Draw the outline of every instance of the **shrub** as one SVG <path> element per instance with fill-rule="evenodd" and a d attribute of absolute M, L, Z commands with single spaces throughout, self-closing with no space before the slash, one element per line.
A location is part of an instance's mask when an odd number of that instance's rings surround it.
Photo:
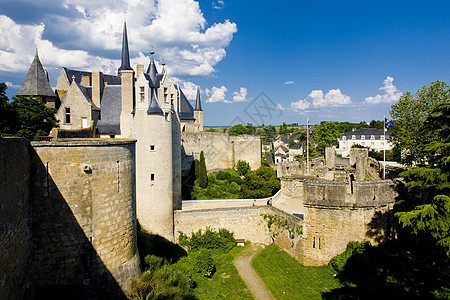
<path fill-rule="evenodd" d="M 235 167 L 236 170 L 240 176 L 244 176 L 249 170 L 250 172 L 250 167 L 249 163 L 243 160 L 238 160 L 238 161 Z"/>
<path fill-rule="evenodd" d="M 159 257 L 154 255 L 147 255 L 145 258 L 145 262 L 148 269 L 151 270 L 155 270 L 161 268 L 166 262 L 166 261 L 163 257 Z"/>
<path fill-rule="evenodd" d="M 209 249 L 215 249 L 227 252 L 231 250 L 235 246 L 236 242 L 235 238 L 233 233 L 225 229 L 221 229 L 217 232 L 208 227 L 203 234 L 200 229 L 198 232 L 191 234 L 191 237 L 186 236 L 184 233 L 180 232 L 179 245 L 187 247 L 192 250 Z"/>
<path fill-rule="evenodd" d="M 200 251 L 197 257 L 196 258 L 195 267 L 195 271 L 203 276 L 210 278 L 214 274 L 215 270 L 215 264 L 213 259 L 211 255 L 208 251 Z"/>
<path fill-rule="evenodd" d="M 335 271 L 340 272 L 342 271 L 347 262 L 347 261 L 353 254 L 358 253 L 363 253 L 367 248 L 371 247 L 371 246 L 370 242 L 364 242 L 350 241 L 347 245 L 346 250 L 342 253 L 337 255 L 330 260 L 329 264 Z"/>

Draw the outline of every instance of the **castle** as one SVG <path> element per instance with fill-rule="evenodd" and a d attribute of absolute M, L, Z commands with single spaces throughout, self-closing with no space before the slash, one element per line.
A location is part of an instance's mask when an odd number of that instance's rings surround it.
<path fill-rule="evenodd" d="M 192 161 L 204 150 L 208 170 L 233 167 L 239 159 L 247 160 L 254 170 L 261 164 L 261 142 L 259 137 L 246 135 L 234 137 L 224 134 L 203 132 L 203 112 L 198 88 L 195 109 L 190 105 L 179 86 L 168 78 L 167 71 L 158 72 L 152 55 L 148 68 L 138 64 L 135 71 L 130 67 L 126 27 L 124 23 L 122 62 L 117 75 L 62 69 L 56 89 L 56 94 L 52 92 L 48 79 L 37 53 L 19 94 L 40 97 L 47 105 L 57 108 L 62 129 L 54 132 L 52 141 L 32 142 L 17 138 L 0 138 L 0 195 L 3 200 L 0 210 L 0 294 L 10 298 L 29 298 L 49 295 L 66 295 L 68 291 L 81 298 L 124 298 L 131 279 L 140 273 L 136 231 L 138 219 L 143 228 L 176 242 L 180 231 L 188 234 L 207 227 L 226 228 L 234 232 L 235 237 L 266 244 L 275 242 L 305 265 L 320 265 L 328 262 L 331 257 L 343 251 L 349 240 L 370 240 L 377 242 L 389 236 L 389 222 L 395 194 L 393 181 L 388 180 L 364 181 L 368 162 L 366 154 L 356 154 L 349 159 L 348 168 L 356 167 L 353 177 L 333 170 L 338 157 L 326 156 L 324 165 L 317 161 L 317 176 L 294 176 L 295 168 L 279 171 L 283 188 L 275 195 L 267 199 L 256 199 L 257 206 L 252 205 L 253 199 L 203 200 L 181 200 L 182 174 L 190 169 Z M 73 138 L 87 133 L 89 138 Z M 266 205 L 270 199 L 274 205 Z"/>

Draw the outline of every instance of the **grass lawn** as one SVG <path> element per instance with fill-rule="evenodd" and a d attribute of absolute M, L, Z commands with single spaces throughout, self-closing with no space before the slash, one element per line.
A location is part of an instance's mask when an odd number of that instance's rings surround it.
<path fill-rule="evenodd" d="M 240 253 L 243 248 L 241 247 L 234 247 L 229 253 L 223 254 L 216 254 L 212 253 L 213 258 L 216 265 L 216 271 L 211 279 L 197 275 L 196 274 L 194 279 L 198 286 L 193 290 L 196 297 L 201 300 L 218 299 L 253 299 L 251 294 L 246 285 L 239 275 L 233 263 L 234 258 Z"/>
<path fill-rule="evenodd" d="M 252 260 L 252 266 L 264 281 L 273 294 L 278 299 L 322 299 L 322 293 L 327 292 L 335 288 L 341 287 L 338 280 L 332 276 L 335 274 L 333 269 L 327 266 L 315 267 L 306 267 L 302 265 L 288 254 L 280 249 L 275 243 L 266 248 Z"/>

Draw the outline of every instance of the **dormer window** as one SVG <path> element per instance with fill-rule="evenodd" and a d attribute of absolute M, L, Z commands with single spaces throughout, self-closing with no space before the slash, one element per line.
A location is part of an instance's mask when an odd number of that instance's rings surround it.
<path fill-rule="evenodd" d="M 375 139 L 375 136 L 373 135 L 371 135 L 370 139 L 373 140 Z"/>
<path fill-rule="evenodd" d="M 140 101 L 144 101 L 145 99 L 145 91 L 144 87 L 140 87 L 140 95 L 139 97 Z"/>
<path fill-rule="evenodd" d="M 383 140 L 384 140 L 384 136 L 380 136 L 380 139 Z"/>
<path fill-rule="evenodd" d="M 346 136 L 342 136 L 342 140 L 346 140 Z"/>
<path fill-rule="evenodd" d="M 361 135 L 361 139 L 364 140 L 365 138 L 365 136 L 363 135 Z"/>
<path fill-rule="evenodd" d="M 354 135 L 352 135 L 352 139 L 356 139 L 356 136 Z"/>

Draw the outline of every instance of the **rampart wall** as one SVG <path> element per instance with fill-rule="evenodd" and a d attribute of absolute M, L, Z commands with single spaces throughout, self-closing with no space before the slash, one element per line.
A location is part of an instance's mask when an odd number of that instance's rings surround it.
<path fill-rule="evenodd" d="M 182 146 L 182 169 L 184 176 L 188 173 L 195 158 L 199 159 L 201 150 L 204 152 L 206 165 L 208 171 L 219 170 L 234 167 L 239 160 L 243 160 L 247 161 L 252 169 L 256 169 L 260 167 L 261 163 L 261 146 L 260 137 L 255 135 L 248 135 L 230 136 L 226 133 L 203 132 L 193 133 L 189 133 L 183 132 L 181 136 Z"/>
<path fill-rule="evenodd" d="M 253 206 L 234 208 L 221 208 L 185 211 L 183 210 L 174 212 L 176 240 L 178 240 L 180 231 L 188 235 L 199 230 L 205 230 L 208 226 L 215 229 L 226 228 L 234 233 L 235 238 L 242 239 L 256 243 L 270 244 L 276 239 L 284 240 L 289 238 L 289 230 L 285 228 L 279 228 L 273 225 L 269 231 L 267 220 L 264 219 L 264 215 L 269 216 L 273 216 L 290 224 L 292 228 L 301 228 L 303 221 L 292 215 L 271 206 L 264 205 L 258 206 Z"/>
<path fill-rule="evenodd" d="M 29 143 L 26 139 L 18 138 L 0 138 L 0 298 L 5 299 L 33 299 L 33 293 L 32 276 L 31 269 L 32 239 L 31 216 L 31 202 L 29 190 L 29 176 L 30 168 Z"/>

